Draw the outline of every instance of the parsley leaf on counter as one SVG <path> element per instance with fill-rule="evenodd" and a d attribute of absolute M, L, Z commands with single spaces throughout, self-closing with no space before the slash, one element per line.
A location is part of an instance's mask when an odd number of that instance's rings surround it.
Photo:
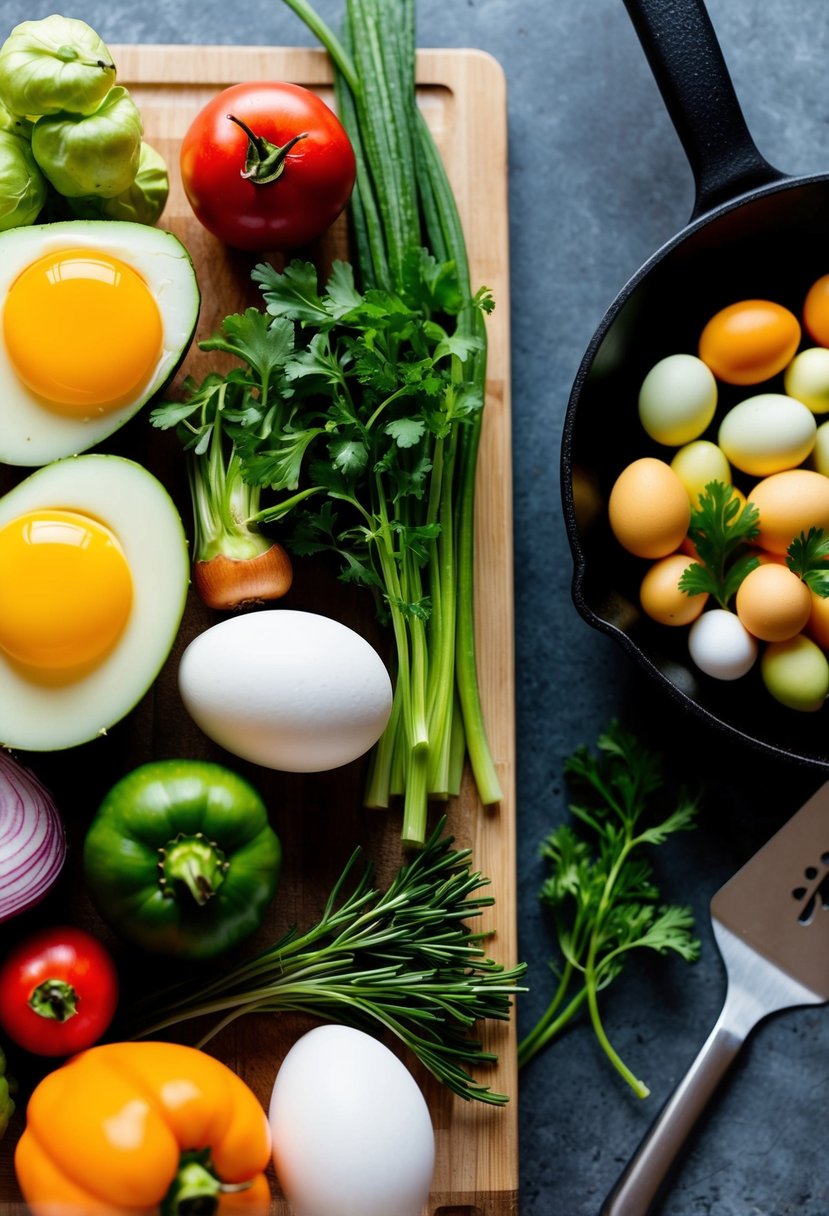
<path fill-rule="evenodd" d="M 547 1010 L 518 1046 L 519 1065 L 524 1065 L 562 1032 L 585 1003 L 596 1035 L 610 1061 L 639 1097 L 647 1097 L 649 1088 L 631 1072 L 610 1043 L 599 1013 L 598 995 L 620 974 L 632 950 L 648 948 L 662 954 L 672 951 L 690 963 L 698 958 L 700 944 L 693 936 L 693 917 L 689 908 L 663 904 L 643 847 L 661 845 L 676 833 L 694 828 L 696 801 L 681 792 L 673 810 L 655 821 L 651 813 L 653 800 L 662 785 L 658 758 L 615 723 L 599 739 L 597 756 L 583 746 L 566 760 L 564 772 L 578 800 L 569 807 L 578 824 L 561 823 L 543 842 L 541 852 L 551 869 L 540 891 L 540 901 L 550 909 L 561 956 L 560 964 L 553 967 L 559 982 Z"/>

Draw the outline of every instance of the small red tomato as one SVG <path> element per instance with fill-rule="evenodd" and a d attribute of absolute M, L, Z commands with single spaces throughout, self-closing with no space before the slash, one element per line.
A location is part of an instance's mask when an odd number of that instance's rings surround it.
<path fill-rule="evenodd" d="M 0 967 L 0 1027 L 17 1045 L 34 1054 L 46 1056 L 65 1056 L 84 1049 L 95 1043 L 109 1027 L 116 1009 L 119 989 L 115 966 L 107 950 L 90 934 L 72 927 L 55 927 L 32 934 L 21 942 L 8 954 Z"/>
<path fill-rule="evenodd" d="M 335 114 L 316 94 L 300 86 L 281 82 L 253 82 L 234 85 L 218 94 L 196 115 L 182 142 L 180 156 L 182 183 L 193 211 L 205 228 L 226 244 L 242 249 L 282 251 L 305 245 L 325 233 L 346 205 L 355 184 L 356 164 L 351 141 Z"/>

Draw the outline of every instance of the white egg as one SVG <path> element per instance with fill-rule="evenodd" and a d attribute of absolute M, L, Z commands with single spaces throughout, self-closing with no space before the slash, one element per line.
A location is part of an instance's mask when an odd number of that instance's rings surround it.
<path fill-rule="evenodd" d="M 639 417 L 646 432 L 656 441 L 667 446 L 679 446 L 694 440 L 703 433 L 714 417 L 718 397 L 716 380 L 709 367 L 696 356 L 685 353 L 678 353 L 662 359 L 650 369 L 641 386 L 638 401 Z"/>
<path fill-rule="evenodd" d="M 269 1113 L 276 1175 L 295 1216 L 420 1216 L 427 1202 L 435 1163 L 434 1134 L 426 1101 L 410 1072 L 395 1054 L 369 1034 L 340 1025 L 324 1025 L 311 1030 L 292 1046 L 278 1071 L 270 1103 Z"/>
<path fill-rule="evenodd" d="M 66 749 L 103 734 L 135 706 L 157 676 L 173 644 L 183 613 L 189 579 L 189 555 L 181 519 L 165 488 L 141 465 L 114 455 L 90 454 L 59 461 L 35 471 L 0 500 L 0 656 L 0 744 L 24 750 L 41 751 Z"/>
<path fill-rule="evenodd" d="M 726 681 L 739 679 L 750 670 L 757 658 L 758 648 L 755 640 L 735 614 L 724 609 L 710 609 L 701 615 L 690 628 L 688 638 L 689 653 L 695 665 L 711 677 Z"/>
<path fill-rule="evenodd" d="M 360 635 L 332 618 L 298 610 L 274 609 L 241 614 L 217 623 L 195 638 L 184 651 L 179 668 L 179 690 L 187 710 L 204 733 L 232 754 L 272 769 L 294 772 L 326 771 L 348 763 L 367 752 L 382 734 L 391 713 L 392 687 L 388 672 L 377 651 Z"/>
<path fill-rule="evenodd" d="M 0 462 L 30 467 L 86 451 L 116 431 L 171 378 L 192 338 L 199 311 L 199 291 L 192 263 L 182 243 L 170 232 L 137 223 L 113 221 L 70 221 L 11 229 L 0 235 L 0 297 L 3 357 L 0 361 Z"/>
<path fill-rule="evenodd" d="M 746 399 L 728 411 L 721 423 L 718 434 L 718 443 L 731 464 L 744 472 L 761 477 L 795 467 L 806 459 L 814 447 L 817 427 L 814 414 L 806 405 L 792 397 L 779 393 L 762 393 Z"/>

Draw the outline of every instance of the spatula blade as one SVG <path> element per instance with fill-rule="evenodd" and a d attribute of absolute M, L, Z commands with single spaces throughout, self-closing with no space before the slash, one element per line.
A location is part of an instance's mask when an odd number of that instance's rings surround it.
<path fill-rule="evenodd" d="M 825 1004 L 829 999 L 829 782 L 825 783 L 711 899 L 712 925 L 728 976 L 726 999 L 718 1021 L 686 1074 L 661 1111 L 601 1209 L 601 1216 L 648 1216 L 688 1135 L 753 1027 L 767 1015 L 793 1006 Z"/>
<path fill-rule="evenodd" d="M 814 994 L 818 1001 L 829 1001 L 829 782 L 825 783 L 713 897 L 710 904 L 712 918 L 750 949 Z"/>

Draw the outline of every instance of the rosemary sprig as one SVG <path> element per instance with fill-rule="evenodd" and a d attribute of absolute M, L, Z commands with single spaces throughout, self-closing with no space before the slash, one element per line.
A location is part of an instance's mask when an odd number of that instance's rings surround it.
<path fill-rule="evenodd" d="M 294 927 L 281 940 L 211 981 L 187 985 L 172 999 L 151 1010 L 134 1038 L 150 1037 L 178 1023 L 210 1015 L 215 1021 L 197 1046 L 202 1046 L 224 1027 L 244 1014 L 294 1011 L 332 1019 L 362 1029 L 383 1029 L 397 1036 L 437 1079 L 462 1097 L 499 1105 L 509 1100 L 473 1078 L 467 1069 L 496 1061 L 469 1032 L 483 1019 L 507 1020 L 525 964 L 507 967 L 488 958 L 481 944 L 487 934 L 472 932 L 466 922 L 494 903 L 493 897 L 476 894 L 491 881 L 470 867 L 471 849 L 453 849 L 454 838 L 443 835 L 446 820 L 442 817 L 423 848 L 398 870 L 385 892 L 372 886 L 372 866 L 366 862 L 350 894 L 345 890 L 361 859 L 361 848 L 355 849 L 331 893 L 318 922 L 302 934 Z"/>

